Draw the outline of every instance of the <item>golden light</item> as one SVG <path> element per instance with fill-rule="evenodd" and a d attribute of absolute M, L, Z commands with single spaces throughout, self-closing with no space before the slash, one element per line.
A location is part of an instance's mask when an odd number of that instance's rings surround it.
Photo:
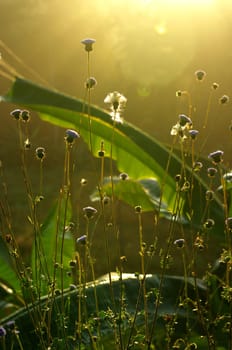
<path fill-rule="evenodd" d="M 139 3 L 143 5 L 149 5 L 153 4 L 153 5 L 158 7 L 161 6 L 167 6 L 171 7 L 182 6 L 206 6 L 215 4 L 215 0 L 137 0 L 137 3 Z"/>

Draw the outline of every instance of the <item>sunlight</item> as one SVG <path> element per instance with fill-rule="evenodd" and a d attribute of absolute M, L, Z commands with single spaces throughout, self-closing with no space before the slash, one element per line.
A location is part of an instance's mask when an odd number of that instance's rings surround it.
<path fill-rule="evenodd" d="M 215 3 L 215 0 L 137 0 L 137 3 L 139 3 L 143 5 L 152 5 L 150 4 L 157 6 L 166 6 L 173 7 L 181 5 L 186 6 L 195 6 L 195 7 L 200 5 L 203 6 L 209 6 Z"/>

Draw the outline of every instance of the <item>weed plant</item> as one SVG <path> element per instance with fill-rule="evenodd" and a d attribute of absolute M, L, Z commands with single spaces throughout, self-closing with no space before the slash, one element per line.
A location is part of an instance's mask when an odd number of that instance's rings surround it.
<path fill-rule="evenodd" d="M 30 142 L 30 127 L 31 113 L 26 109 L 14 109 L 11 115 L 18 128 L 19 154 L 28 206 L 28 219 L 32 226 L 33 242 L 31 264 L 26 263 L 18 245 L 8 198 L 7 180 L 4 176 L 4 168 L 1 163 L 1 196 L 0 200 L 1 228 L 1 311 L 0 346 L 4 349 L 114 349 L 118 350 L 135 349 L 200 349 L 221 350 L 232 349 L 232 296 L 231 271 L 232 265 L 231 242 L 232 227 L 231 186 L 232 173 L 223 164 L 223 150 L 213 150 L 206 159 L 202 156 L 201 147 L 198 143 L 199 135 L 207 129 L 212 100 L 219 85 L 214 82 L 211 87 L 205 117 L 200 127 L 196 130 L 190 92 L 178 90 L 175 95 L 187 106 L 188 114 L 180 114 L 170 131 L 173 142 L 167 150 L 168 157 L 164 170 L 164 176 L 159 184 L 152 224 L 153 235 L 148 243 L 144 239 L 144 209 L 140 202 L 141 197 L 154 199 L 150 191 L 135 192 L 134 214 L 137 218 L 136 235 L 130 239 L 137 240 L 139 249 L 133 253 L 138 258 L 138 270 L 126 273 L 127 256 L 121 253 L 119 225 L 116 216 L 116 206 L 119 198 L 128 202 L 127 196 L 121 189 L 130 185 L 130 173 L 116 171 L 115 166 L 117 131 L 124 122 L 122 116 L 128 100 L 120 93 L 115 91 L 108 94 L 104 100 L 109 108 L 112 121 L 107 143 L 101 133 L 100 143 L 93 130 L 92 95 L 97 83 L 91 72 L 90 60 L 95 39 L 84 39 L 82 43 L 87 54 L 87 75 L 82 113 L 87 115 L 88 132 L 87 143 L 91 153 L 98 158 L 92 165 L 97 189 L 91 198 L 98 198 L 98 202 L 90 202 L 88 206 L 83 206 L 79 203 L 80 212 L 76 215 L 75 199 L 72 188 L 73 174 L 82 129 L 66 129 L 64 137 L 64 155 L 63 178 L 56 204 L 45 222 L 40 222 L 40 212 L 43 208 L 44 190 L 44 173 L 46 169 L 46 150 L 42 145 L 33 151 Z M 213 234 L 220 234 L 221 253 L 214 266 L 208 265 L 203 275 L 199 273 L 201 257 L 207 249 Z M 172 210 L 164 210 L 163 202 L 166 185 L 170 178 L 173 156 L 180 160 L 178 172 L 171 176 L 173 181 Z M 33 188 L 29 170 L 28 152 L 35 152 L 38 163 L 39 183 Z M 95 234 L 100 225 L 105 246 L 101 261 L 97 261 L 94 253 Z M 161 249 L 160 241 L 161 219 L 164 215 L 168 223 L 167 237 Z M 175 265 L 175 257 L 181 258 L 182 274 L 178 276 L 169 275 L 169 267 Z M 95 266 L 105 261 L 107 266 L 106 275 L 96 279 Z M 203 84 L 207 73 L 199 69 L 195 74 L 196 84 Z M 150 275 L 150 268 L 158 256 L 160 273 Z M 218 103 L 222 105 L 229 103 L 229 97 L 223 94 Z M 215 216 L 212 207 L 216 201 L 220 210 L 220 216 Z M 82 177 L 79 187 L 83 190 L 88 180 Z M 8 66 L 5 75 L 10 76 L 12 70 Z M 150 182 L 154 191 L 157 182 Z M 198 197 L 194 192 L 199 187 Z M 110 244 L 113 236 L 115 245 Z M 115 264 L 112 255 L 117 256 Z M 138 179 L 131 184 L 140 183 Z M 200 220 L 196 220 L 196 211 Z M 98 149 L 96 154 L 96 141 Z"/>

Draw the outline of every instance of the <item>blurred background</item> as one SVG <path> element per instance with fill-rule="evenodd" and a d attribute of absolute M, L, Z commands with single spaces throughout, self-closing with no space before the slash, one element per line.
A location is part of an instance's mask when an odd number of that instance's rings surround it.
<path fill-rule="evenodd" d="M 91 75 L 97 79 L 98 84 L 93 93 L 92 98 L 93 103 L 105 108 L 103 101 L 108 92 L 117 90 L 127 97 L 128 101 L 124 118 L 165 143 L 171 143 L 170 129 L 177 121 L 178 113 L 188 113 L 187 99 L 176 97 L 176 90 L 187 90 L 192 95 L 192 109 L 195 128 L 202 127 L 206 112 L 209 96 L 214 82 L 219 83 L 219 88 L 213 93 L 212 102 L 207 128 L 202 136 L 202 153 L 207 154 L 221 148 L 225 153 L 225 164 L 231 168 L 232 161 L 231 122 L 232 118 L 231 103 L 224 105 L 218 103 L 219 98 L 225 94 L 232 97 L 232 48 L 231 44 L 232 22 L 232 5 L 230 0 L 66 0 L 0 0 L 0 49 L 2 61 L 10 65 L 13 73 L 79 98 L 84 98 L 84 83 L 87 77 L 87 55 L 80 40 L 88 37 L 96 39 L 91 57 Z M 31 233 L 26 218 L 23 196 L 24 190 L 18 158 L 18 145 L 16 125 L 9 114 L 15 106 L 0 103 L 1 124 L 0 155 L 9 189 L 9 199 L 13 207 L 16 229 L 20 242 L 30 242 Z M 34 112 L 30 128 L 33 147 L 44 146 L 47 151 L 45 185 L 47 193 L 44 206 L 48 209 L 52 199 L 56 196 L 62 181 L 63 158 L 64 150 L 62 144 L 65 130 L 43 123 Z M 77 183 L 81 177 L 92 178 L 91 168 L 88 161 L 89 154 L 83 147 L 78 165 Z M 0 80 L 0 94 L 6 93 L 12 83 L 1 73 Z M 35 187 L 37 181 L 38 165 L 33 156 L 30 163 L 31 172 L 35 177 Z M 194 72 L 200 69 L 206 71 L 206 78 L 201 82 L 197 81 Z M 83 199 L 89 204 L 88 195 Z M 0 70 L 4 71 L 2 64 Z"/>

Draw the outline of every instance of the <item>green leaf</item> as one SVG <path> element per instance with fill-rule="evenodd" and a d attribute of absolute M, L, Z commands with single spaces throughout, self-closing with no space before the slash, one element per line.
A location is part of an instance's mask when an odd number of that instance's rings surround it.
<path fill-rule="evenodd" d="M 116 160 L 119 171 L 128 173 L 129 177 L 136 180 L 152 178 L 158 181 L 162 190 L 162 201 L 168 205 L 167 210 L 175 214 L 176 184 L 174 180 L 176 174 L 180 173 L 182 168 L 183 164 L 181 159 L 158 141 L 140 130 L 134 126 L 126 122 L 114 126 L 109 113 L 93 105 L 87 106 L 85 102 L 42 87 L 28 81 L 16 78 L 8 94 L 1 98 L 7 102 L 11 102 L 38 111 L 43 120 L 63 127 L 76 129 L 88 145 L 93 154 L 96 156 L 100 147 L 101 142 L 104 141 L 104 147 L 106 152 L 106 156 L 111 157 Z M 197 226 L 202 224 L 202 214 L 206 205 L 205 192 L 208 187 L 201 177 L 186 165 L 185 169 L 186 179 L 193 179 L 194 184 L 190 201 L 188 193 L 182 193 L 182 210 L 184 215 L 191 218 L 193 224 Z M 215 199 L 211 205 L 211 214 L 216 223 L 215 228 L 216 232 L 221 233 L 221 228 L 223 224 L 223 208 L 222 203 L 216 195 Z M 89 125 L 91 125 L 91 145 L 90 142 L 90 130 Z"/>
<path fill-rule="evenodd" d="M 108 177 L 104 179 L 104 183 L 102 187 L 102 191 L 105 196 L 112 197 L 112 181 L 113 181 L 114 196 L 120 200 L 125 202 L 132 207 L 140 205 L 143 211 L 152 211 L 154 210 L 160 213 L 160 215 L 170 220 L 171 213 L 167 210 L 168 206 L 163 200 L 161 203 L 161 193 L 159 184 L 156 180 L 151 178 L 147 179 L 136 180 L 128 178 L 126 181 L 114 176 L 112 180 L 110 179 L 112 178 Z M 92 201 L 100 200 L 99 192 L 96 190 L 90 197 Z"/>
<path fill-rule="evenodd" d="M 40 233 L 40 238 L 33 247 L 32 256 L 32 270 L 34 279 L 41 279 L 41 275 L 38 275 L 38 271 L 41 270 L 41 274 L 45 275 L 44 281 L 40 281 L 42 295 L 47 294 L 48 290 L 49 282 L 53 281 L 54 270 L 56 274 L 56 288 L 61 288 L 61 276 L 63 279 L 63 287 L 66 288 L 70 285 L 70 278 L 68 278 L 67 273 L 70 270 L 69 263 L 73 256 L 75 248 L 74 240 L 71 233 L 68 228 L 69 226 L 72 214 L 70 201 L 64 198 L 61 198 L 51 211 L 41 228 Z M 57 268 L 55 268 L 55 263 L 57 263 Z M 63 277 L 60 275 L 63 271 Z"/>
<path fill-rule="evenodd" d="M 126 341 L 127 335 L 131 325 L 131 319 L 134 318 L 136 307 L 138 312 L 136 318 L 134 331 L 140 334 L 144 329 L 144 310 L 143 297 L 140 292 L 142 277 L 138 278 L 133 274 L 123 274 L 111 273 L 111 284 L 108 275 L 103 276 L 94 282 L 90 282 L 86 285 L 85 292 L 86 298 L 81 300 L 81 304 L 83 309 L 82 320 L 83 324 L 91 324 L 96 318 L 96 309 L 95 298 L 97 295 L 101 331 L 101 343 L 107 347 L 108 341 L 114 341 L 114 330 L 113 323 L 115 317 L 110 319 L 108 315 L 115 315 L 117 318 L 122 310 L 122 298 L 123 300 L 123 310 L 122 315 L 124 311 L 124 307 L 127 314 L 127 318 L 123 327 L 123 335 Z M 180 301 L 181 293 L 186 286 L 188 289 L 188 298 L 193 303 L 200 298 L 204 301 L 207 295 L 206 283 L 200 279 L 186 278 L 179 276 L 172 276 L 164 275 L 162 282 L 162 301 L 158 309 L 158 318 L 154 341 L 159 341 L 159 332 L 164 332 L 165 336 L 166 325 L 164 321 L 165 316 L 175 316 L 175 331 L 173 334 L 174 339 L 181 337 L 186 336 L 185 322 L 187 322 L 190 330 L 191 330 L 187 336 L 198 333 L 200 328 L 198 313 L 192 310 L 192 303 L 189 307 L 185 306 L 178 306 Z M 74 339 L 76 334 L 76 326 L 79 320 L 79 314 L 77 305 L 82 293 L 81 286 L 72 291 L 66 290 L 63 296 L 66 305 L 69 305 L 67 316 L 67 326 L 66 331 L 67 341 L 70 341 L 70 348 L 77 344 L 77 339 Z M 26 334 L 22 340 L 24 349 L 36 348 L 39 340 L 35 337 L 34 326 L 28 314 L 30 310 L 29 308 L 23 308 L 10 316 L 15 320 L 21 334 Z M 156 275 L 147 275 L 145 282 L 147 296 L 146 303 L 148 320 L 149 326 L 153 320 L 156 304 L 156 296 L 160 287 L 160 276 Z M 53 308 L 52 317 L 53 324 L 51 338 L 55 340 L 60 331 L 57 321 L 57 309 Z M 87 350 L 91 341 L 89 335 L 88 331 L 83 330 L 82 335 L 82 341 L 85 345 Z M 46 305 L 47 297 L 41 298 L 41 308 Z M 56 305 L 59 305 L 61 298 L 56 296 Z M 1 321 L 3 325 L 10 319 L 7 318 Z"/>
<path fill-rule="evenodd" d="M 5 285 L 6 283 L 9 288 L 18 292 L 21 290 L 20 285 L 20 283 L 9 252 L 7 247 L 1 236 L 0 237 L 0 279 Z"/>

